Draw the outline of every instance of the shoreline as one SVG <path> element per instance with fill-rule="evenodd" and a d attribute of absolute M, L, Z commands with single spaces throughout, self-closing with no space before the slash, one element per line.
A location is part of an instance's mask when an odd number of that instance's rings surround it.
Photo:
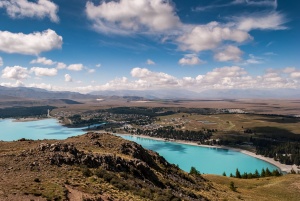
<path fill-rule="evenodd" d="M 21 118 L 15 119 L 17 118 L 12 118 L 12 121 L 15 122 L 24 122 L 37 121 L 47 119 L 49 118 L 41 118 L 33 117 L 29 117 L 27 118 Z"/>
<path fill-rule="evenodd" d="M 265 157 L 261 155 L 257 155 L 254 153 L 250 151 L 238 148 L 231 147 L 225 146 L 220 146 L 202 145 L 195 142 L 186 141 L 182 140 L 176 140 L 170 139 L 172 140 L 166 140 L 162 138 L 155 137 L 151 137 L 146 135 L 137 135 L 126 133 L 115 133 L 107 132 L 103 130 L 99 131 L 100 130 L 89 130 L 93 132 L 115 134 L 131 136 L 145 138 L 151 139 L 159 141 L 163 141 L 172 142 L 189 145 L 203 147 L 209 148 L 213 148 L 226 149 L 239 152 L 258 159 L 262 160 L 275 166 L 283 173 L 287 173 L 291 172 L 292 169 L 296 171 L 296 172 L 299 171 L 298 167 L 295 165 L 290 165 L 282 164 L 278 161 L 275 161 L 273 158 Z M 48 118 L 44 118 L 28 117 L 30 118 L 26 118 L 12 119 L 13 122 L 22 122 L 37 121 L 46 119 Z M 64 122 L 62 122 L 55 118 L 51 118 L 57 120 L 59 124 L 63 125 L 61 126 L 66 126 Z M 83 131 L 85 133 L 90 131 Z"/>
<path fill-rule="evenodd" d="M 162 138 L 146 136 L 147 135 L 139 135 L 127 134 L 123 134 L 117 133 L 120 135 L 125 135 L 129 136 L 145 138 L 159 141 L 172 142 L 189 145 L 203 147 L 209 148 L 213 148 L 226 149 L 242 153 L 255 158 L 262 160 L 275 166 L 282 172 L 285 173 L 290 173 L 293 168 L 297 173 L 297 171 L 298 169 L 296 165 L 290 165 L 282 164 L 278 161 L 276 161 L 272 158 L 265 157 L 261 155 L 256 155 L 255 153 L 245 150 L 242 149 L 225 146 L 216 146 L 204 145 L 200 145 L 194 142 L 185 141 L 181 140 L 173 140 L 167 141 Z M 110 133 L 113 134 L 117 134 L 115 133 Z"/>

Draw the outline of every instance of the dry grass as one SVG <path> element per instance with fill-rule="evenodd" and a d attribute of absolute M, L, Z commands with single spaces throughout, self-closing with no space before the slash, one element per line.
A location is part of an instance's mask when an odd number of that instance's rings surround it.
<path fill-rule="evenodd" d="M 280 201 L 285 200 L 294 201 L 298 201 L 300 196 L 300 175 L 287 175 L 280 177 L 274 177 L 255 179 L 239 179 L 227 177 L 212 175 L 202 175 L 207 179 L 211 181 L 213 185 L 217 187 L 219 190 L 223 189 L 223 193 L 219 196 L 224 200 L 244 200 L 267 201 Z M 229 185 L 232 180 L 237 188 L 237 192 L 230 191 Z"/>

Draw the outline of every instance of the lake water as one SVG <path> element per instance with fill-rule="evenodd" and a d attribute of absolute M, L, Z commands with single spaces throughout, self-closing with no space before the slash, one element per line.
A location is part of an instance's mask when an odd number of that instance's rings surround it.
<path fill-rule="evenodd" d="M 225 171 L 228 176 L 231 173 L 235 174 L 236 167 L 242 172 L 254 172 L 256 169 L 260 172 L 262 168 L 268 168 L 271 170 L 276 169 L 276 167 L 266 162 L 238 152 L 226 149 L 212 148 L 202 147 L 171 142 L 166 142 L 133 136 L 121 135 L 120 136 L 128 140 L 134 141 L 146 148 L 157 152 L 171 163 L 179 165 L 180 168 L 188 172 L 192 166 L 193 166 L 202 173 L 218 174 L 220 175 Z M 0 119 L 0 140 L 9 141 L 17 140 L 22 138 L 38 140 L 39 139 L 65 139 L 72 136 L 80 135 L 86 133 L 80 128 L 68 128 L 60 125 L 56 119 L 46 119 L 37 121 L 21 122 L 15 122 L 11 119 Z"/>
<path fill-rule="evenodd" d="M 260 172 L 262 168 L 269 168 L 271 171 L 278 168 L 277 167 L 264 161 L 239 152 L 227 149 L 204 147 L 184 144 L 173 142 L 169 142 L 154 140 L 135 136 L 123 135 L 119 135 L 128 140 L 134 141 L 146 148 L 157 152 L 167 160 L 171 163 L 176 164 L 182 169 L 189 172 L 191 167 L 193 166 L 202 173 L 205 173 L 222 175 L 225 170 L 228 177 L 231 172 L 234 176 L 237 167 L 241 173 L 245 172 L 250 173 L 250 172 L 254 173 L 256 169 Z"/>
<path fill-rule="evenodd" d="M 86 133 L 80 128 L 68 128 L 63 126 L 55 119 L 45 119 L 36 121 L 20 122 L 16 122 L 12 119 L 0 119 L 0 140 L 9 141 L 17 140 L 23 138 L 36 140 L 39 139 L 65 139 L 72 136 L 75 136 Z"/>

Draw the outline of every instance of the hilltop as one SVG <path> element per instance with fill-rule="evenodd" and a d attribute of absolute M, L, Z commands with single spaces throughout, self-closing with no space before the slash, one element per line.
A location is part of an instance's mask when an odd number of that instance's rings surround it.
<path fill-rule="evenodd" d="M 153 152 L 146 150 L 136 143 L 127 141 L 115 135 L 105 134 L 88 133 L 82 136 L 72 137 L 62 141 L 56 140 L 52 140 L 34 141 L 23 139 L 13 142 L 0 142 L 0 171 L 2 172 L 0 186 L 0 200 L 118 200 L 208 200 L 205 195 L 208 192 L 213 193 L 213 187 L 200 175 L 194 176 L 187 174 L 174 165 L 169 164 L 164 158 Z"/>
<path fill-rule="evenodd" d="M 299 196 L 299 175 L 290 175 L 279 177 L 272 177 L 246 180 L 221 176 L 190 174 L 181 170 L 175 165 L 169 163 L 155 152 L 147 150 L 135 143 L 125 140 L 120 137 L 105 133 L 100 134 L 91 132 L 84 135 L 69 138 L 65 140 L 39 140 L 35 141 L 23 139 L 11 142 L 0 142 L 0 169 L 1 173 L 0 180 L 0 200 L 91 200 L 125 200 L 166 200 L 241 200 L 281 200 L 288 195 L 290 200 L 296 200 Z M 229 184 L 233 180 L 238 188 L 236 192 L 230 190 Z"/>

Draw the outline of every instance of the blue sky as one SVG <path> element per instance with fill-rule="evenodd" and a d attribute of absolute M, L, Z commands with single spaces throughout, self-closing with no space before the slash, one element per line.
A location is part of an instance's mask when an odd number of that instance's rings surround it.
<path fill-rule="evenodd" d="M 84 93 L 101 90 L 113 90 L 184 89 L 198 92 L 209 89 L 271 89 L 300 88 L 300 17 L 299 13 L 300 2 L 291 0 L 169 0 L 118 0 L 112 1 L 100 0 L 0 0 L 0 66 L 1 70 L 0 85 L 14 87 L 18 86 L 35 87 L 58 91 L 63 90 L 76 91 Z"/>

